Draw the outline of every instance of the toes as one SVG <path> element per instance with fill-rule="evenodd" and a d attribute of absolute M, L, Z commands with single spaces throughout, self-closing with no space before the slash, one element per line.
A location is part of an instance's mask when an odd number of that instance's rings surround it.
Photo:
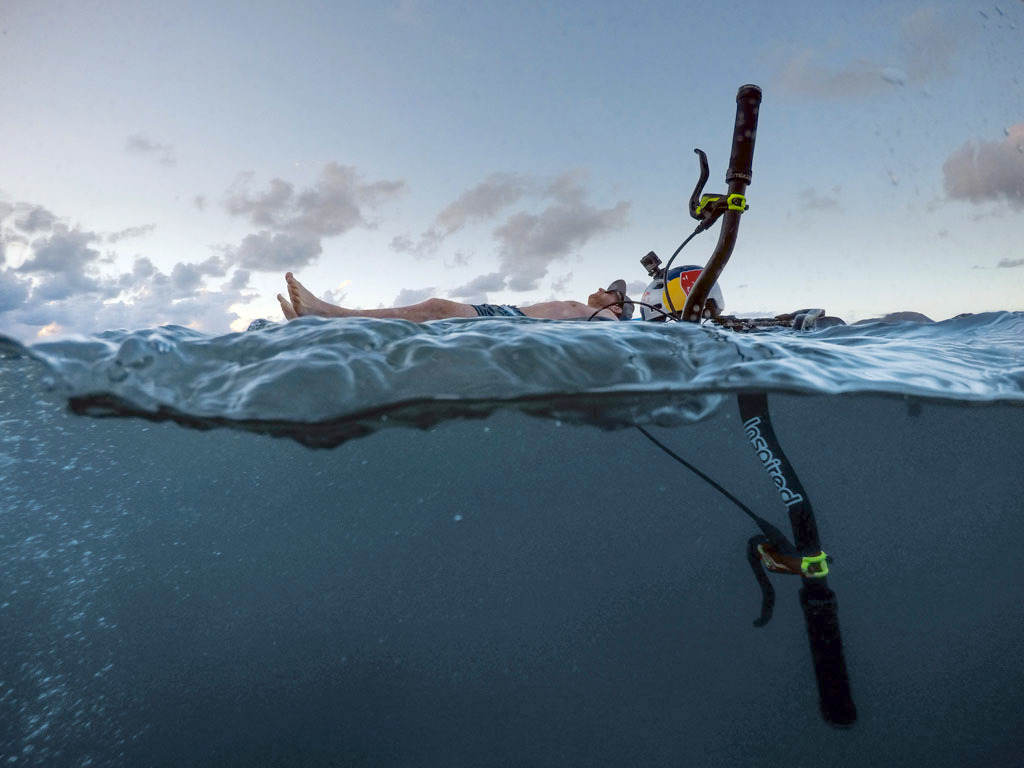
<path fill-rule="evenodd" d="M 296 319 L 298 315 L 295 311 L 291 303 L 278 293 L 277 298 L 280 304 L 283 313 L 287 320 L 291 320 Z"/>

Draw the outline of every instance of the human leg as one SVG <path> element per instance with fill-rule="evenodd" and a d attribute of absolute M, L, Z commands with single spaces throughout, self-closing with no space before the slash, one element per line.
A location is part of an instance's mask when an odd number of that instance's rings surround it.
<path fill-rule="evenodd" d="M 404 319 L 416 322 L 457 317 L 476 317 L 477 313 L 471 305 L 438 298 L 432 298 L 414 305 L 403 307 L 364 310 L 339 307 L 317 298 L 289 272 L 286 277 L 290 302 L 279 294 L 278 298 L 285 316 L 290 320 L 296 317 L 311 315 L 326 317 L 360 317 Z"/>

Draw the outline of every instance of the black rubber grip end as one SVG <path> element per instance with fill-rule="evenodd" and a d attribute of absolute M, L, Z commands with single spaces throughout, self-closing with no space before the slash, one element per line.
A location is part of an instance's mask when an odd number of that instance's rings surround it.
<path fill-rule="evenodd" d="M 818 686 L 821 712 L 824 719 L 832 725 L 841 728 L 851 727 L 857 718 L 856 708 L 852 699 L 839 628 L 835 595 L 829 588 L 819 585 L 805 585 L 800 591 L 800 601 L 803 609 Z"/>
<path fill-rule="evenodd" d="M 727 184 L 736 180 L 750 184 L 752 179 L 752 160 L 756 135 L 758 116 L 762 95 L 761 89 L 752 83 L 740 87 L 737 96 L 737 109 L 730 163 L 726 179 Z"/>

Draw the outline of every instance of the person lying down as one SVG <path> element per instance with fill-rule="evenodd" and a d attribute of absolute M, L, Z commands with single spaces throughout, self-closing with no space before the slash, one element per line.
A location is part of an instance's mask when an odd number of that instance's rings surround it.
<path fill-rule="evenodd" d="M 285 276 L 288 296 L 276 295 L 283 313 L 289 321 L 304 316 L 389 318 L 409 320 L 415 322 L 452 318 L 507 317 L 526 317 L 563 320 L 582 319 L 629 320 L 633 313 L 633 306 L 625 292 L 625 280 L 615 280 L 606 288 L 599 288 L 587 298 L 585 303 L 571 300 L 542 302 L 521 308 L 514 305 L 470 304 L 439 298 L 431 298 L 419 303 L 407 306 L 377 309 L 351 309 L 331 304 L 315 296 L 289 271 Z"/>

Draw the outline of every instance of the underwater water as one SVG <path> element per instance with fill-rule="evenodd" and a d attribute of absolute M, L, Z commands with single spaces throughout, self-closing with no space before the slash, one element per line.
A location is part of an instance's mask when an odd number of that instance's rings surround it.
<path fill-rule="evenodd" d="M 705 326 L 460 319 L 417 326 L 400 321 L 313 319 L 221 338 L 170 327 L 31 345 L 0 341 L 0 765 L 289 766 L 839 765 L 1018 766 L 1024 749 L 1024 558 L 1024 313 L 994 313 L 929 324 L 872 324 L 815 331 L 737 334 Z M 785 508 L 745 436 L 734 394 L 766 390 L 776 432 L 812 501 L 830 568 L 858 722 L 840 730 L 821 719 L 796 576 L 772 576 L 778 597 L 772 622 L 755 629 L 761 598 L 744 553 L 754 524 L 716 490 L 672 460 L 632 427 L 639 424 L 775 524 L 788 529 Z"/>

